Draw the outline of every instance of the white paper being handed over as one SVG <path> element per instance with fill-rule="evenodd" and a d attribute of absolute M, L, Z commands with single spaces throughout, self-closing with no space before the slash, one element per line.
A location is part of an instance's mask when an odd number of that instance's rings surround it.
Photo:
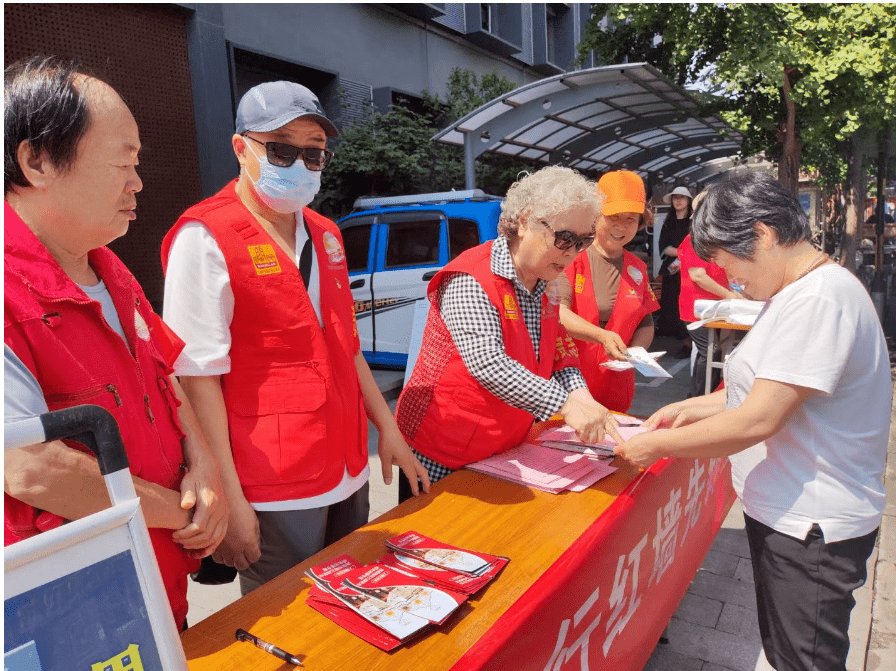
<path fill-rule="evenodd" d="M 629 369 L 633 367 L 644 376 L 658 378 L 671 378 L 672 376 L 655 361 L 666 352 L 658 352 L 648 353 L 643 347 L 632 347 L 628 349 L 628 356 L 627 361 L 620 361 L 614 360 L 601 363 L 600 365 L 611 370 L 621 371 Z"/>

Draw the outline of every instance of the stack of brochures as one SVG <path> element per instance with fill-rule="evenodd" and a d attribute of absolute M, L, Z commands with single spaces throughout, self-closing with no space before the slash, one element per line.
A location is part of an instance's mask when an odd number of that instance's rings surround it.
<path fill-rule="evenodd" d="M 465 467 L 471 470 L 554 494 L 566 491 L 581 492 L 618 469 L 608 463 L 614 457 L 613 448 L 617 442 L 607 435 L 601 443 L 586 443 L 579 440 L 571 427 L 566 425 L 545 431 L 533 442 L 528 442 Z M 621 418 L 618 431 L 624 440 L 645 431 L 640 420 L 628 417 Z"/>
<path fill-rule="evenodd" d="M 386 547 L 393 551 L 373 563 L 363 566 L 348 555 L 343 555 L 305 571 L 314 583 L 306 602 L 311 607 L 357 636 L 383 650 L 392 650 L 432 626 L 442 624 L 471 595 L 491 581 L 509 562 L 508 558 L 466 550 L 434 540 L 412 531 L 386 541 Z"/>

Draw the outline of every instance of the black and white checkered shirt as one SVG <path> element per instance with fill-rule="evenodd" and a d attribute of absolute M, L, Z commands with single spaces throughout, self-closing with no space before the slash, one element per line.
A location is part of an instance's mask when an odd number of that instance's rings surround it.
<path fill-rule="evenodd" d="M 550 419 L 565 402 L 570 391 L 588 386 L 577 368 L 567 368 L 554 372 L 549 380 L 527 370 L 522 364 L 508 356 L 504 347 L 500 314 L 476 279 L 469 274 L 459 273 L 444 281 L 436 298 L 444 322 L 467 369 L 473 377 L 498 398 L 514 407 L 526 410 L 540 420 Z M 506 238 L 500 237 L 493 244 L 491 255 L 491 272 L 511 281 L 537 358 L 540 353 L 541 319 L 541 300 L 548 284 L 539 278 L 533 292 L 529 292 L 518 278 L 510 254 Z M 414 450 L 416 455 L 429 474 L 432 484 L 454 471 Z"/>
<path fill-rule="evenodd" d="M 565 402 L 570 391 L 587 386 L 579 370 L 568 368 L 555 372 L 549 380 L 527 370 L 520 362 L 508 357 L 504 347 L 500 314 L 476 279 L 468 274 L 456 274 L 444 283 L 438 300 L 441 314 L 460 356 L 471 375 L 489 391 L 507 404 L 527 411 L 540 420 L 549 419 Z M 540 351 L 541 321 L 541 302 L 548 283 L 538 279 L 533 292 L 529 292 L 518 278 L 510 254 L 506 238 L 500 237 L 493 244 L 491 255 L 491 269 L 493 273 L 511 281 L 537 357 Z"/>

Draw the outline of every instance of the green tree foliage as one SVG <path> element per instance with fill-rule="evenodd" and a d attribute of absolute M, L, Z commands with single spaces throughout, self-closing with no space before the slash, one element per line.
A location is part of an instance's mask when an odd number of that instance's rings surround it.
<path fill-rule="evenodd" d="M 369 108 L 364 122 L 344 126 L 334 159 L 323 175 L 321 192 L 314 205 L 329 216 L 338 217 L 349 212 L 355 199 L 362 196 L 384 196 L 446 191 L 464 188 L 463 148 L 432 142 L 431 138 L 440 130 L 496 97 L 513 90 L 517 86 L 503 76 L 488 74 L 479 77 L 472 70 L 455 68 L 450 75 L 444 99 L 424 92 L 422 105 L 393 104 L 388 113 Z M 476 185 L 488 193 L 503 195 L 521 170 L 532 168 L 531 164 L 500 156 L 484 155 L 476 161 Z"/>
<path fill-rule="evenodd" d="M 707 112 L 715 112 L 744 134 L 743 156 L 762 152 L 779 163 L 779 179 L 796 192 L 799 168 L 817 172 L 820 185 L 841 194 L 845 205 L 840 262 L 850 268 L 863 214 L 865 173 L 862 151 L 872 151 L 896 116 L 896 5 L 871 3 L 843 4 L 821 3 L 695 3 L 687 4 L 593 4 L 593 15 L 579 49 L 582 59 L 592 50 L 603 63 L 648 61 L 679 85 L 709 84 L 716 95 L 704 97 Z"/>
<path fill-rule="evenodd" d="M 793 3 L 789 4 L 747 3 L 709 4 L 593 4 L 594 13 L 579 49 L 582 56 L 592 49 L 602 62 L 647 61 L 680 85 L 693 85 L 703 78 L 719 95 L 709 107 L 745 134 L 744 155 L 765 151 L 772 158 L 799 162 L 800 150 L 805 147 L 807 164 L 844 177 L 843 145 L 860 127 L 877 129 L 893 118 L 896 93 L 896 5 L 872 4 Z"/>

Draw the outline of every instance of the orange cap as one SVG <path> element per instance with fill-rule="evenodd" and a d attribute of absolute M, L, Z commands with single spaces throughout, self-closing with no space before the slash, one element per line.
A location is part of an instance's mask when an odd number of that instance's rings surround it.
<path fill-rule="evenodd" d="M 598 188 L 605 196 L 605 201 L 602 207 L 602 214 L 608 216 L 624 212 L 644 213 L 646 204 L 646 194 L 643 180 L 637 173 L 622 170 L 607 173 L 602 176 L 598 183 Z"/>

